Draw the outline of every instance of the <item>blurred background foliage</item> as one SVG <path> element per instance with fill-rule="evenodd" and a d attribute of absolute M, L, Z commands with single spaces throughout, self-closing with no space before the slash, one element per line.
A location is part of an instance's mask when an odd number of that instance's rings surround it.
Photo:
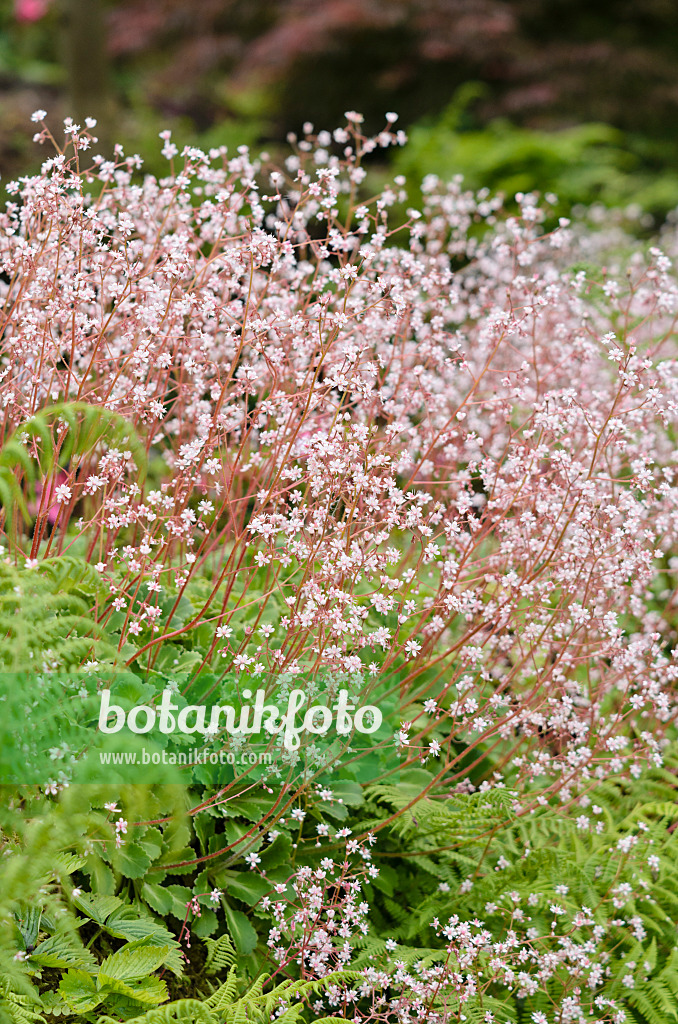
<path fill-rule="evenodd" d="M 470 186 L 505 191 L 554 191 L 565 210 L 574 203 L 637 207 L 656 223 L 678 204 L 678 143 L 674 129 L 678 107 L 678 4 L 671 0 L 466 0 L 0 0 L 0 171 L 4 179 L 25 171 L 41 159 L 30 140 L 29 116 L 35 108 L 45 108 L 55 129 L 66 114 L 98 116 L 103 147 L 120 140 L 128 151 L 141 151 L 150 170 L 164 173 L 156 134 L 169 126 L 179 143 L 276 146 L 308 120 L 318 128 L 335 128 L 348 108 L 363 112 L 367 131 L 380 130 L 387 110 L 397 111 L 412 143 L 397 156 L 396 169 L 415 183 L 430 172 L 447 178 L 460 172 Z"/>

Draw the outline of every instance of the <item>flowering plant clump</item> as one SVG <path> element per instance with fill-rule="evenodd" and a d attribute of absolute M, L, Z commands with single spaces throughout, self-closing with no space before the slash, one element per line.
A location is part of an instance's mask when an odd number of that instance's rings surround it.
<path fill-rule="evenodd" d="M 184 825 L 164 805 L 148 813 L 125 806 L 113 827 L 94 799 L 81 856 L 42 880 L 53 921 L 73 913 L 64 875 L 85 872 L 91 920 L 120 939 L 108 915 L 140 913 L 148 930 L 130 939 L 160 949 L 218 932 L 234 941 L 244 979 L 268 963 L 272 980 L 240 998 L 265 1001 L 282 978 L 320 989 L 294 989 L 304 1021 L 337 1012 L 357 1021 L 619 1021 L 678 1009 L 678 968 L 669 922 L 651 909 L 664 892 L 656 849 L 673 850 L 671 814 L 676 713 L 675 609 L 678 500 L 675 237 L 641 252 L 615 231 L 548 219 L 555 198 L 518 194 L 515 216 L 497 198 L 428 177 L 421 211 L 409 207 L 404 178 L 374 197 L 364 194 L 367 155 L 407 141 L 390 113 L 379 135 L 365 136 L 360 115 L 348 111 L 345 126 L 328 133 L 307 125 L 286 159 L 178 147 L 162 133 L 167 177 L 144 176 L 140 156 L 97 157 L 93 129 L 66 122 L 63 148 L 43 125 L 35 138 L 57 146 L 39 173 L 12 182 L 0 226 L 0 382 L 3 557 L 0 572 L 4 671 L 36 670 L 35 694 L 86 724 L 103 687 L 118 712 L 173 699 L 184 718 L 215 696 L 319 694 L 379 708 L 378 759 L 345 743 L 300 767 L 279 744 L 271 771 L 191 776 Z M 186 990 L 141 986 L 141 976 L 182 967 L 156 953 L 118 989 L 93 959 L 43 965 L 68 969 L 51 1004 L 36 981 L 36 957 L 19 960 L 25 991 L 55 1012 L 160 1020 L 143 1008 Z M 61 807 L 79 751 L 76 738 L 48 744 L 41 813 Z M 223 1020 L 221 996 L 199 988 L 205 1014 Z M 182 928 L 168 946 L 157 928 L 172 914 Z M 96 903 L 115 894 L 125 909 Z M 359 895 L 363 875 L 377 896 Z M 8 687 L 7 714 L 20 698 Z"/>

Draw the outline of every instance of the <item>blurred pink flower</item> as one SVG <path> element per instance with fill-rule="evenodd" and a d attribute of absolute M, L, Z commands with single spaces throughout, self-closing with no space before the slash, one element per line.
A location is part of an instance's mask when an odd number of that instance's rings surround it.
<path fill-rule="evenodd" d="M 40 20 L 47 12 L 49 6 L 50 0 L 15 0 L 14 9 L 15 16 L 18 21 L 25 22 L 34 22 Z"/>
<path fill-rule="evenodd" d="M 48 492 L 47 499 L 50 503 L 48 508 L 47 515 L 48 522 L 52 525 L 56 522 L 61 503 L 58 499 L 56 491 L 65 485 L 68 478 L 67 474 L 60 470 L 55 479 L 48 481 Z M 36 501 L 29 504 L 29 511 L 32 515 L 36 515 L 41 505 L 41 498 L 44 482 L 38 482 L 36 485 Z"/>

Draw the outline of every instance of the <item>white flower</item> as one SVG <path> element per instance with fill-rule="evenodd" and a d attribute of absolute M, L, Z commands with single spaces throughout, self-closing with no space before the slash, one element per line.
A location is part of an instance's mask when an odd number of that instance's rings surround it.
<path fill-rule="evenodd" d="M 234 659 L 233 663 L 234 667 L 237 671 L 241 671 L 254 662 L 254 658 L 244 655 L 237 655 Z"/>
<path fill-rule="evenodd" d="M 210 893 L 210 899 L 214 904 L 218 903 L 222 895 L 222 891 L 216 888 Z"/>
<path fill-rule="evenodd" d="M 38 109 L 32 113 L 30 120 L 34 123 L 42 121 L 46 118 L 47 112 L 42 109 Z"/>

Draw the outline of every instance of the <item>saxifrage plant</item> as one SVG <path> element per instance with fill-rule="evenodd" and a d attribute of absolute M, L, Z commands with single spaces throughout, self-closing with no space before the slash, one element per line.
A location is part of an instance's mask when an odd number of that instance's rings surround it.
<path fill-rule="evenodd" d="M 254 1018 L 402 1021 L 652 1021 L 677 1009 L 672 909 L 656 910 L 673 878 L 672 757 L 675 729 L 676 366 L 674 333 L 678 308 L 672 234 L 645 256 L 614 230 L 591 233 L 565 221 L 546 233 L 537 196 L 518 195 L 519 216 L 506 216 L 495 198 L 428 179 L 422 205 L 401 228 L 389 225 L 389 209 L 406 198 L 401 180 L 375 198 L 363 195 L 365 154 L 404 140 L 391 115 L 377 137 L 366 138 L 351 111 L 334 133 L 307 129 L 282 168 L 248 154 L 178 149 L 164 136 L 167 178 L 142 177 L 140 157 L 89 158 L 92 134 L 67 121 L 68 144 L 35 175 L 12 183 L 0 223 L 3 558 L 0 593 L 4 669 L 25 686 L 5 685 L 6 723 L 31 719 L 20 753 L 42 785 L 8 774 L 1 946 L 5 1019 L 22 1021 L 56 1013 L 82 1020 L 222 1020 Z M 328 766 L 307 768 L 275 746 L 272 772 L 236 771 L 223 781 L 193 772 L 187 786 L 157 792 L 110 778 L 90 791 L 76 784 L 82 735 L 103 686 L 120 702 L 155 701 L 164 687 L 188 705 L 221 690 L 274 692 L 302 679 L 310 698 L 326 679 L 384 707 L 381 760 L 346 749 Z M 238 958 L 219 962 L 215 979 L 200 970 L 211 940 Z M 49 717 L 69 720 L 68 740 L 44 743 Z M 30 853 L 49 831 L 48 857 Z M 237 736 L 211 738 L 236 750 Z"/>

